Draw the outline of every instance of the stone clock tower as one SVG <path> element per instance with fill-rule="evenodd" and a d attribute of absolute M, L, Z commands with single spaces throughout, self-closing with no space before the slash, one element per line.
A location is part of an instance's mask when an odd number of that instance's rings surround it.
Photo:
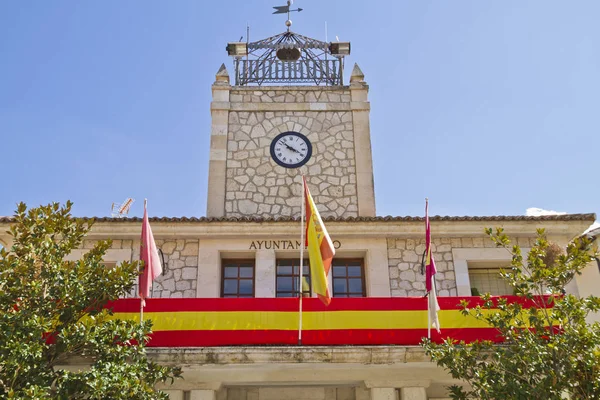
<path fill-rule="evenodd" d="M 213 99 L 211 106 L 212 121 L 207 212 L 207 217 L 263 217 L 298 216 L 301 209 L 301 173 L 305 174 L 312 194 L 323 216 L 350 217 L 375 216 L 375 206 L 369 120 L 368 86 L 358 65 L 353 67 L 349 85 L 344 85 L 343 75 L 344 57 L 350 53 L 350 42 L 326 43 L 294 33 L 289 31 L 260 41 L 247 43 L 235 42 L 227 44 L 227 52 L 234 57 L 234 83 L 224 64 L 220 67 L 212 87 Z"/>

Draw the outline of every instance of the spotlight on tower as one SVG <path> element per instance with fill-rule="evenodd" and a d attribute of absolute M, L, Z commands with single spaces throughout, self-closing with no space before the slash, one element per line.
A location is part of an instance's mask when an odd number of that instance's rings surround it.
<path fill-rule="evenodd" d="M 226 48 L 229 56 L 238 57 L 242 57 L 247 55 L 248 54 L 247 43 L 243 42 L 229 42 Z"/>
<path fill-rule="evenodd" d="M 335 56 L 345 56 L 350 55 L 351 49 L 351 47 L 350 42 L 341 42 L 337 41 L 339 42 L 334 42 L 330 43 L 329 48 L 331 54 Z"/>

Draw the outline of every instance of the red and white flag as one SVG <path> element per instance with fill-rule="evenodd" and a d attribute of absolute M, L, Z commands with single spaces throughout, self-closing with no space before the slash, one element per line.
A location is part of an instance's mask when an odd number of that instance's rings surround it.
<path fill-rule="evenodd" d="M 431 246 L 431 230 L 428 212 L 428 200 L 426 200 L 425 218 L 426 226 L 426 260 L 425 264 L 426 268 L 426 287 L 428 298 L 428 309 L 430 326 L 428 326 L 428 333 L 432 325 L 440 333 L 440 325 L 438 317 L 438 312 L 440 309 L 437 299 L 435 284 L 435 275 L 437 272 Z"/>
<path fill-rule="evenodd" d="M 157 278 L 162 272 L 162 268 L 158 252 L 148 218 L 146 204 L 145 202 L 141 237 L 140 260 L 143 261 L 144 267 L 143 273 L 139 277 L 139 294 L 143 308 L 145 305 L 145 299 L 149 297 L 153 280 Z"/>

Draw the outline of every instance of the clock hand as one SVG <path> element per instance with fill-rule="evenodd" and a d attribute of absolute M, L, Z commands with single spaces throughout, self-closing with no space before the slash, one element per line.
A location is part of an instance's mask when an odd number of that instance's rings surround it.
<path fill-rule="evenodd" d="M 296 153 L 299 153 L 299 151 L 295 149 L 295 148 L 291 146 L 286 143 L 283 144 L 290 150 Z"/>

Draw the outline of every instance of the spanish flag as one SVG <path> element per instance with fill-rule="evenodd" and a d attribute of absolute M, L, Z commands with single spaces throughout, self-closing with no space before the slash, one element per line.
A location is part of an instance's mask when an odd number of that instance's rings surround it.
<path fill-rule="evenodd" d="M 305 177 L 303 177 L 306 207 L 306 245 L 308 249 L 313 290 L 325 305 L 329 305 L 331 301 L 331 297 L 328 285 L 327 276 L 331 267 L 332 260 L 335 254 L 335 249 L 321 218 L 308 188 Z"/>

